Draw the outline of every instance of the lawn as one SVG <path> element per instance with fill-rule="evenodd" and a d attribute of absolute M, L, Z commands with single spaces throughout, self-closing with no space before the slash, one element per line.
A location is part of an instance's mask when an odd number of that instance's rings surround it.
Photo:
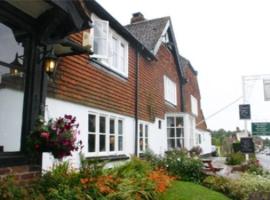
<path fill-rule="evenodd" d="M 189 182 L 177 181 L 176 181 L 172 183 L 172 185 L 165 193 L 162 197 L 163 200 L 230 200 L 229 198 L 220 193 L 211 190 L 207 188 L 200 185 Z"/>

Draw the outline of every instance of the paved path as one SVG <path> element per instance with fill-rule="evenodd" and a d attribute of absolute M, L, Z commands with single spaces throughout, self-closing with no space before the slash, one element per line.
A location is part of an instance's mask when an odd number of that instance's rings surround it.
<path fill-rule="evenodd" d="M 226 158 L 224 157 L 213 157 L 211 158 L 213 166 L 218 168 L 222 168 L 223 169 L 218 172 L 217 171 L 217 175 L 222 176 L 233 179 L 236 179 L 240 177 L 240 173 L 239 172 L 235 172 L 231 173 L 232 169 L 232 167 L 228 165 L 225 164 L 225 162 Z"/>
<path fill-rule="evenodd" d="M 270 155 L 262 154 L 256 154 L 256 156 L 260 163 L 263 167 L 264 169 L 270 171 Z"/>

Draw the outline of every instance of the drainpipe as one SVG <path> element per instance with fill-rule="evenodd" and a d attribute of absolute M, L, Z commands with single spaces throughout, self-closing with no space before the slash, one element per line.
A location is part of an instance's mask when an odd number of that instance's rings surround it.
<path fill-rule="evenodd" d="M 180 86 L 180 93 L 181 107 L 181 112 L 185 112 L 186 111 L 185 102 L 186 104 L 185 100 L 184 95 L 185 97 L 184 87 L 187 82 L 185 78 L 182 76 L 181 75 Z"/>
<path fill-rule="evenodd" d="M 138 152 L 139 152 L 138 149 L 138 110 L 139 94 L 139 58 L 140 56 L 139 51 L 139 47 L 140 46 L 136 45 L 136 55 L 135 72 L 135 82 L 136 80 L 135 87 L 135 156 L 139 157 Z"/>

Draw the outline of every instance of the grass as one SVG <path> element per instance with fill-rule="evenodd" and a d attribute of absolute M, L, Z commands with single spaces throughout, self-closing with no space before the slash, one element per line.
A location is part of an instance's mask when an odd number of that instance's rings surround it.
<path fill-rule="evenodd" d="M 207 188 L 200 185 L 189 182 L 178 181 L 174 181 L 176 182 L 173 182 L 171 187 L 166 191 L 162 197 L 162 200 L 230 200 L 229 198 L 220 193 L 211 190 Z"/>

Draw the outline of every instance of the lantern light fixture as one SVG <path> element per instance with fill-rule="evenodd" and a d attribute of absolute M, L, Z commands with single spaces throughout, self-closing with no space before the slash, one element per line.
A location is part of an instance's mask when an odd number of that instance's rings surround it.
<path fill-rule="evenodd" d="M 44 69 L 47 74 L 51 79 L 54 75 L 56 71 L 57 65 L 57 59 L 58 59 L 56 55 L 55 55 L 53 50 L 52 50 L 45 56 L 44 61 Z"/>

